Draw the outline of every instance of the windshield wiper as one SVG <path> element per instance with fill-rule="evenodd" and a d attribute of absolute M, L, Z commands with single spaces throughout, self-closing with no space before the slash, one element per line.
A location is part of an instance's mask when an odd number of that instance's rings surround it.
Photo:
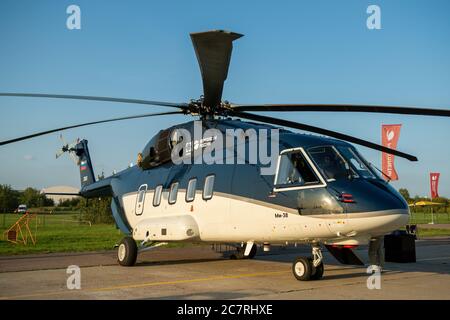
<path fill-rule="evenodd" d="M 377 167 L 371 163 L 369 163 L 370 166 L 374 168 L 378 171 L 388 179 L 387 182 L 390 182 L 391 180 L 391 178 L 381 170 Z"/>

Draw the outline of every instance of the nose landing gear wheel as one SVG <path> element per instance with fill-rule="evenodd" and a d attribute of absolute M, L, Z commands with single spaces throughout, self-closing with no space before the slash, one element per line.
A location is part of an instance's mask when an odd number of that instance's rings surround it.
<path fill-rule="evenodd" d="M 317 267 L 314 267 L 313 262 L 313 258 L 309 257 L 298 257 L 294 262 L 292 266 L 292 270 L 294 275 L 297 280 L 302 281 L 314 280 L 318 280 L 322 279 L 324 271 L 324 266 L 322 261 Z"/>
<path fill-rule="evenodd" d="M 136 263 L 137 255 L 137 246 L 135 240 L 131 237 L 126 237 L 121 240 L 121 241 L 119 245 L 117 253 L 118 259 L 119 264 L 123 266 L 132 266 Z"/>
<path fill-rule="evenodd" d="M 296 279 L 300 281 L 306 281 L 310 280 L 312 272 L 313 267 L 311 262 L 309 258 L 303 257 L 299 257 L 293 262 L 292 269 L 293 273 Z"/>

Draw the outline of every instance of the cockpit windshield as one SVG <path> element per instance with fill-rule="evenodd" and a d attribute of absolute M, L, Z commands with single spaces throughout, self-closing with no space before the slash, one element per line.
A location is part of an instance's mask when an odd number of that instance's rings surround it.
<path fill-rule="evenodd" d="M 377 178 L 375 176 L 366 165 L 364 161 L 362 160 L 361 156 L 356 153 L 352 148 L 345 146 L 336 147 L 339 151 L 343 156 L 350 164 L 360 177 L 372 179 L 373 179 Z"/>
<path fill-rule="evenodd" d="M 356 178 L 360 177 L 368 179 L 375 179 L 376 177 L 373 173 L 367 166 L 359 154 L 350 147 L 346 146 L 322 146 L 318 147 L 313 147 L 308 149 L 308 153 L 313 160 L 328 180 L 335 180 L 347 178 Z"/>
<path fill-rule="evenodd" d="M 308 153 L 312 159 L 322 172 L 327 179 L 328 180 L 333 180 L 348 178 L 349 174 L 349 167 L 347 163 L 341 155 L 337 151 L 333 146 L 322 146 L 318 147 L 313 147 L 308 149 Z"/>

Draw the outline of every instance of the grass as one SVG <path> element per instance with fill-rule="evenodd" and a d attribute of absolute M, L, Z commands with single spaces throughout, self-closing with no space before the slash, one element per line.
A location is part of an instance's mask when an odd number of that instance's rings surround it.
<path fill-rule="evenodd" d="M 434 212 L 433 217 L 431 213 L 415 212 L 417 213 L 411 213 L 410 224 L 427 224 L 431 222 L 432 220 L 436 224 L 450 224 L 450 213 L 435 213 Z"/>
<path fill-rule="evenodd" d="M 86 222 L 79 223 L 77 215 L 71 214 L 46 214 L 38 215 L 38 218 L 30 223 L 31 230 L 36 233 L 37 242 L 34 246 L 29 240 L 27 245 L 10 243 L 3 236 L 3 232 L 9 228 L 20 216 L 19 214 L 2 214 L 0 217 L 0 230 L 1 234 L 0 247 L 0 255 L 28 254 L 33 253 L 56 252 L 75 252 L 84 251 L 107 250 L 112 249 L 114 245 L 119 242 L 123 235 L 114 225 L 108 224 L 96 224 L 91 226 Z"/>
<path fill-rule="evenodd" d="M 431 229 L 419 228 L 418 233 L 418 238 L 431 237 L 435 237 L 450 236 L 450 229 Z"/>
<path fill-rule="evenodd" d="M 450 229 L 436 228 L 428 228 L 424 225 L 428 224 L 434 220 L 434 224 L 450 224 L 450 213 L 434 213 L 433 215 L 430 213 L 418 212 L 416 213 L 411 213 L 410 224 L 422 224 L 418 229 L 418 235 L 419 239 L 426 237 L 435 237 L 450 236 Z"/>
<path fill-rule="evenodd" d="M 11 255 L 41 253 L 68 252 L 98 251 L 105 250 L 111 250 L 125 236 L 122 232 L 116 228 L 114 224 L 94 224 L 90 225 L 88 221 L 79 221 L 79 215 L 75 212 L 69 213 L 38 214 L 37 220 L 33 220 L 30 224 L 30 228 L 34 234 L 36 231 L 36 243 L 34 246 L 29 239 L 27 245 L 8 242 L 3 236 L 4 231 L 8 229 L 11 225 L 21 217 L 21 214 L 0 214 L 0 255 Z M 165 247 L 180 247 L 189 246 L 192 244 L 186 243 L 170 243 Z"/>

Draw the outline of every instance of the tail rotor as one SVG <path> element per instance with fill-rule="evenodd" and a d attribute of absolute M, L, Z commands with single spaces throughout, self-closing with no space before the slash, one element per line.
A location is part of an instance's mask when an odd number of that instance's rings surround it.
<path fill-rule="evenodd" d="M 79 159 L 75 152 L 76 150 L 76 146 L 79 142 L 80 140 L 79 138 L 73 142 L 71 143 L 67 143 L 64 139 L 62 135 L 61 133 L 59 137 L 63 144 L 61 148 L 56 152 L 56 159 L 57 159 L 67 152 L 75 163 L 75 164 L 79 165 Z"/>

